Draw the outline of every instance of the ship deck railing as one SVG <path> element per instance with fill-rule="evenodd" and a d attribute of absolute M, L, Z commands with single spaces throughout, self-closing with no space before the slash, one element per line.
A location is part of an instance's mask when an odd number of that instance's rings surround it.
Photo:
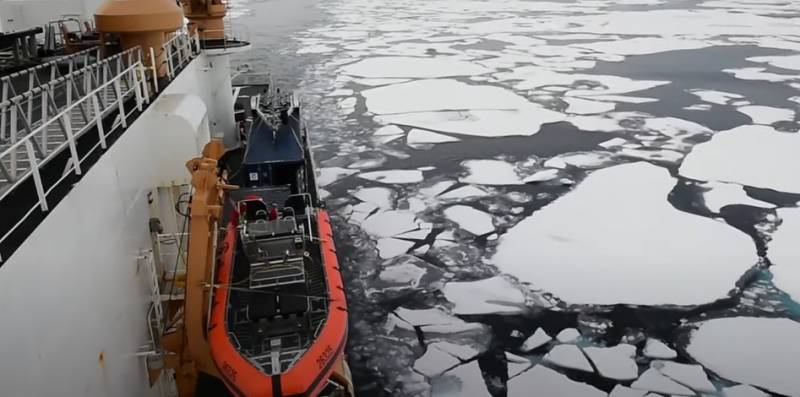
<path fill-rule="evenodd" d="M 137 117 L 156 95 L 188 65 L 200 52 L 199 39 L 180 29 L 159 50 L 148 49 L 147 53 L 136 47 L 95 62 L 89 62 L 97 49 L 90 49 L 14 74 L 0 90 L 8 95 L 0 103 L 0 202 L 4 215 L 0 221 L 0 265 L 17 248 L 68 190 L 65 186 L 76 182 L 80 177 L 127 127 L 131 117 Z M 28 78 L 26 92 L 17 93 L 13 85 Z M 166 77 L 158 78 L 160 68 L 165 68 Z M 156 66 L 156 59 L 164 59 L 163 64 Z"/>

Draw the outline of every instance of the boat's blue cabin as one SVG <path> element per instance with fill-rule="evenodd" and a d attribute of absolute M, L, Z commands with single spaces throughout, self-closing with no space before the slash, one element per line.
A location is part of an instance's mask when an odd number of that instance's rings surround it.
<path fill-rule="evenodd" d="M 305 159 L 299 129 L 295 123 L 283 124 L 276 130 L 262 119 L 257 118 L 248 138 L 247 148 L 244 158 L 244 178 L 246 187 L 290 185 L 292 193 L 299 193 L 304 178 L 303 174 Z"/>

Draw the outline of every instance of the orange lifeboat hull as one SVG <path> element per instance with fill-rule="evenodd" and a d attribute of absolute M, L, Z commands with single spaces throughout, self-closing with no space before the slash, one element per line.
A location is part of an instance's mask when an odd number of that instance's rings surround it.
<path fill-rule="evenodd" d="M 326 210 L 317 209 L 318 234 L 321 240 L 320 245 L 329 296 L 329 308 L 326 321 L 318 336 L 309 348 L 289 370 L 278 375 L 270 375 L 260 371 L 241 355 L 229 338 L 226 320 L 229 290 L 227 286 L 231 279 L 236 247 L 238 214 L 234 212 L 227 228 L 217 269 L 216 282 L 218 286 L 213 295 L 210 323 L 208 334 L 212 356 L 224 383 L 234 395 L 242 397 L 286 397 L 317 396 L 326 386 L 337 364 L 344 360 L 344 350 L 347 338 L 348 326 L 348 317 L 344 287 L 335 250 L 329 216 Z"/>

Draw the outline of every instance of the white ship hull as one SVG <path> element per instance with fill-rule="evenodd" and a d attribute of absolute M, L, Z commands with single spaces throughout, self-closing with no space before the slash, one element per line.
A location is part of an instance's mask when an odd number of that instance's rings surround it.
<path fill-rule="evenodd" d="M 171 208 L 173 203 L 159 203 L 158 187 L 186 184 L 190 178 L 184 163 L 198 154 L 211 135 L 221 135 L 234 129 L 228 57 L 200 54 L 174 79 L 99 160 L 14 253 L 0 266 L 0 315 L 3 325 L 0 342 L 0 396 L 20 397 L 73 396 L 103 396 L 136 397 L 164 395 L 160 387 L 150 387 L 144 357 L 140 353 L 148 348 L 150 336 L 147 314 L 153 292 L 148 258 L 152 251 L 148 220 L 164 208 Z M 166 232 L 176 232 L 174 223 L 166 221 Z"/>

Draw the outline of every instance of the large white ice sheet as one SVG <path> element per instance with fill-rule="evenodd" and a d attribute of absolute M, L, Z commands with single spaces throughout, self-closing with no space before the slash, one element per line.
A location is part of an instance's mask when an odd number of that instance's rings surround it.
<path fill-rule="evenodd" d="M 687 351 L 692 357 L 709 370 L 727 379 L 760 387 L 778 393 L 794 396 L 800 396 L 800 379 L 796 370 L 800 364 L 800 323 L 783 318 L 733 317 L 709 320 L 698 324 L 698 329 L 691 333 Z"/>
<path fill-rule="evenodd" d="M 737 183 L 744 185 L 770 189 L 792 193 L 800 193 L 800 180 L 795 173 L 800 167 L 800 134 L 780 132 L 769 126 L 748 125 L 717 133 L 710 141 L 696 146 L 684 160 L 679 170 L 680 174 L 686 177 L 699 180 L 712 180 Z"/>
<path fill-rule="evenodd" d="M 489 70 L 477 64 L 440 57 L 429 58 L 415 57 L 372 57 L 343 67 L 342 71 L 346 74 L 370 78 L 431 78 L 453 76 L 467 76 L 485 73 Z"/>
<path fill-rule="evenodd" d="M 525 310 L 524 304 L 525 300 L 524 296 L 519 289 L 504 278 L 500 276 L 482 280 L 466 282 L 449 282 L 442 288 L 446 299 L 454 304 L 453 312 L 460 315 L 481 314 L 512 314 L 521 312 Z"/>
<path fill-rule="evenodd" d="M 538 211 L 512 228 L 502 236 L 492 261 L 503 271 L 551 292 L 570 303 L 618 304 L 671 304 L 690 305 L 710 302 L 725 296 L 744 272 L 758 261 L 753 241 L 745 234 L 723 223 L 679 211 L 669 204 L 667 197 L 677 181 L 666 170 L 646 163 L 632 163 L 599 170 L 589 175 L 576 189 Z M 694 287 L 699 281 L 705 288 Z"/>
<path fill-rule="evenodd" d="M 534 390 L 537 397 L 557 397 L 561 396 L 580 397 L 607 397 L 607 393 L 601 391 L 589 385 L 571 380 L 570 378 L 542 365 L 538 365 L 508 381 L 508 397 L 530 397 Z"/>

